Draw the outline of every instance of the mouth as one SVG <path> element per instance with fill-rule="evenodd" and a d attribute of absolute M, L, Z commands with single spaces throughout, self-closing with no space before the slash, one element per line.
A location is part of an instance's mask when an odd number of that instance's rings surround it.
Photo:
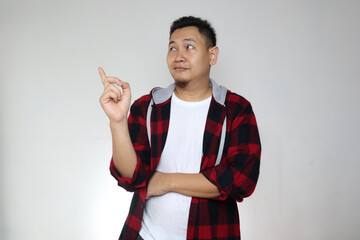
<path fill-rule="evenodd" d="M 190 68 L 185 67 L 177 66 L 173 68 L 175 71 L 185 71 L 189 69 Z"/>

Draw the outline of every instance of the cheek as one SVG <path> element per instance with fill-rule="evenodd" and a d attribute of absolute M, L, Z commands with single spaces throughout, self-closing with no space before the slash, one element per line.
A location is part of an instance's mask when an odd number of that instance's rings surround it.
<path fill-rule="evenodd" d="M 167 55 L 167 58 L 166 59 L 168 67 L 170 68 L 171 62 L 172 64 L 171 56 Z"/>
<path fill-rule="evenodd" d="M 171 52 L 167 54 L 167 62 L 169 63 L 173 61 L 175 57 L 175 54 Z"/>
<path fill-rule="evenodd" d="M 208 62 L 208 59 L 204 56 L 197 56 L 197 57 L 192 59 L 193 63 L 200 67 L 201 67 L 205 66 Z"/>

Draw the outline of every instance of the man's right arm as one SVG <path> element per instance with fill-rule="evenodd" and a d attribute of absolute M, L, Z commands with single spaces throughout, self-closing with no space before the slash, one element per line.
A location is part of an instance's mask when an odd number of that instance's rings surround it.
<path fill-rule="evenodd" d="M 131 141 L 128 127 L 127 120 L 126 122 L 116 123 L 110 122 L 110 126 L 112 138 L 113 158 L 114 163 L 116 168 L 122 177 L 128 178 L 132 178 L 136 167 L 137 161 L 137 157 Z"/>
<path fill-rule="evenodd" d="M 113 161 L 116 168 L 122 177 L 130 178 L 133 176 L 137 161 L 137 157 L 133 146 L 131 140 L 128 127 L 127 118 L 127 113 L 128 115 L 131 99 L 131 93 L 129 84 L 114 77 L 108 77 L 102 68 L 99 68 L 99 73 L 104 86 L 104 91 L 100 99 L 100 103 L 103 109 L 110 121 L 110 127 L 112 136 L 113 150 Z M 122 88 L 122 93 L 115 85 L 115 84 Z"/>

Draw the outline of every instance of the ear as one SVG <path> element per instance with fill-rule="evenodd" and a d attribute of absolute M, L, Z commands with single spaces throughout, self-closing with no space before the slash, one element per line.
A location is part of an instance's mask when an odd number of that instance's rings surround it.
<path fill-rule="evenodd" d="M 218 55 L 219 53 L 219 48 L 216 46 L 209 48 L 209 59 L 210 57 L 209 62 L 211 66 L 212 66 L 216 64 Z"/>

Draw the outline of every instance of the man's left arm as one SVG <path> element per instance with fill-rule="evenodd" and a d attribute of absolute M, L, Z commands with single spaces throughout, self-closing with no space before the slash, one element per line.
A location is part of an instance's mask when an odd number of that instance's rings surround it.
<path fill-rule="evenodd" d="M 176 192 L 188 196 L 202 198 L 215 198 L 221 195 L 217 187 L 208 180 L 204 175 L 200 173 L 196 174 L 178 173 L 169 173 L 155 172 L 150 181 L 148 185 L 147 194 L 147 198 L 148 198 L 165 194 L 169 192 Z"/>
<path fill-rule="evenodd" d="M 250 103 L 243 99 L 235 95 L 232 102 L 226 106 L 229 107 L 236 113 L 231 118 L 228 147 L 226 153 L 219 165 L 202 170 L 201 173 L 213 184 L 218 188 L 220 195 L 214 199 L 223 200 L 230 198 L 240 201 L 252 194 L 256 186 L 259 174 L 261 149 L 261 145 L 256 120 Z"/>
<path fill-rule="evenodd" d="M 230 137 L 229 148 L 226 156 L 219 165 L 205 169 L 198 174 L 172 173 L 166 173 L 156 172 L 150 181 L 148 187 L 148 197 L 164 194 L 168 192 L 176 192 L 188 196 L 204 198 L 212 198 L 224 200 L 230 197 L 239 201 L 251 194 L 255 188 L 259 172 L 261 146 L 255 117 L 250 104 L 248 104 L 239 113 L 234 120 L 230 130 Z"/>

